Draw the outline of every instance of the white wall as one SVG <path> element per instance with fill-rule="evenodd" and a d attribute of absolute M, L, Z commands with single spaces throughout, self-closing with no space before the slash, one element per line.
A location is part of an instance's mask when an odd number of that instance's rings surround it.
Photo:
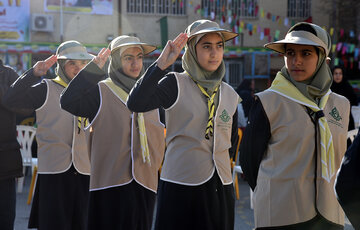
<path fill-rule="evenodd" d="M 102 44 L 107 43 L 107 35 L 117 36 L 119 29 L 119 22 L 118 1 L 117 0 L 113 0 L 113 15 L 99 15 L 80 13 L 63 13 L 63 37 L 64 41 L 69 40 L 77 40 L 80 42 L 87 44 Z M 54 32 L 39 32 L 31 31 L 31 42 L 60 42 L 60 12 L 44 12 L 44 0 L 31 0 L 30 13 L 45 14 L 50 14 L 54 16 Z"/>

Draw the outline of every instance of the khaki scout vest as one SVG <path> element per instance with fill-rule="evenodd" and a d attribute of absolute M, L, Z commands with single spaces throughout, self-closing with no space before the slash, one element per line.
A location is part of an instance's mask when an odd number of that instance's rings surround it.
<path fill-rule="evenodd" d="M 73 164 L 76 169 L 79 173 L 88 175 L 90 172 L 90 165 L 86 142 L 84 131 L 84 123 L 81 124 L 82 128 L 78 128 L 78 118 L 60 108 L 60 95 L 64 88 L 64 87 L 50 80 L 45 80 L 47 87 L 47 93 L 45 102 L 40 108 L 36 110 L 36 119 L 38 127 L 36 133 L 36 137 L 38 145 L 38 173 L 52 174 L 65 172 Z"/>
<path fill-rule="evenodd" d="M 90 190 L 97 190 L 124 185 L 130 183 L 133 179 L 138 183 L 147 189 L 156 192 L 158 183 L 158 171 L 161 165 L 165 150 L 164 127 L 160 122 L 159 114 L 157 109 L 144 113 L 144 117 L 149 148 L 151 165 L 143 162 L 137 120 L 137 114 L 130 111 L 126 106 L 125 102 L 120 99 L 104 82 L 99 82 L 99 86 L 101 98 L 101 104 L 97 114 L 88 130 L 88 142 L 90 147 L 91 167 Z"/>
<path fill-rule="evenodd" d="M 210 179 L 216 169 L 219 176 L 223 184 L 231 184 L 232 180 L 229 155 L 228 151 L 231 146 L 232 118 L 237 108 L 239 97 L 235 91 L 226 83 L 221 83 L 219 90 L 219 103 L 214 118 L 214 137 L 209 140 L 205 139 L 205 133 L 208 117 L 207 99 L 201 92 L 197 85 L 184 73 L 175 73 L 178 87 L 178 96 L 176 101 L 170 108 L 166 110 L 166 125 L 167 129 L 166 140 L 167 148 L 164 163 L 162 168 L 161 179 L 167 181 L 179 184 L 188 185 L 199 185 L 204 183 Z"/>
<path fill-rule="evenodd" d="M 255 227 L 263 227 L 289 225 L 307 221 L 316 216 L 316 208 L 322 216 L 333 223 L 344 225 L 344 214 L 336 199 L 333 186 L 336 176 L 329 183 L 321 177 L 320 146 L 320 135 L 319 130 L 317 126 L 317 143 L 315 143 L 315 129 L 305 107 L 287 98 L 269 90 L 258 94 L 270 123 L 271 135 L 267 151 L 260 165 L 254 197 Z M 347 131 L 350 105 L 347 99 L 332 92 L 324 109 L 324 113 L 329 125 L 332 135 L 335 154 L 335 163 L 336 171 L 340 166 L 341 161 L 346 149 Z M 315 146 L 317 146 L 317 154 L 315 158 Z M 315 177 L 317 182 L 315 187 Z"/>

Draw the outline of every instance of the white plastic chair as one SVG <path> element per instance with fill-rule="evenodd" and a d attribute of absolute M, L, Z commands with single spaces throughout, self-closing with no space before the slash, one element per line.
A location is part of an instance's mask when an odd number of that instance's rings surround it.
<path fill-rule="evenodd" d="M 21 147 L 20 151 L 21 151 L 22 158 L 23 164 L 23 172 L 25 176 L 25 173 L 26 167 L 31 167 L 31 171 L 33 172 L 35 167 L 37 166 L 37 158 L 33 158 L 32 156 L 31 147 L 35 136 L 36 130 L 36 128 L 31 126 L 22 125 L 18 125 L 17 128 L 18 136 L 17 134 L 17 139 Z M 24 180 L 24 177 L 20 177 L 22 178 L 18 178 L 17 188 L 17 192 L 20 193 L 22 192 Z"/>
<path fill-rule="evenodd" d="M 351 106 L 351 111 L 354 119 L 355 127 L 356 128 L 358 128 L 360 125 L 360 106 Z"/>

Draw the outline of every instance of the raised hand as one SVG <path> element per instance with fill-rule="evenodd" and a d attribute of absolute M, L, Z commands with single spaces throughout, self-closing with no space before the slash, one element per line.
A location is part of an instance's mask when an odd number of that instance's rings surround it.
<path fill-rule="evenodd" d="M 106 48 L 102 48 L 98 54 L 93 60 L 94 63 L 97 64 L 100 69 L 102 69 L 111 53 L 110 49 Z"/>
<path fill-rule="evenodd" d="M 160 69 L 164 70 L 174 63 L 185 45 L 188 39 L 187 34 L 183 33 L 181 33 L 172 41 L 168 41 L 164 49 L 157 60 L 157 64 Z"/>
<path fill-rule="evenodd" d="M 50 68 L 52 66 L 56 63 L 57 59 L 57 56 L 53 55 L 50 56 L 50 57 L 43 61 L 39 61 L 33 66 L 33 70 L 34 76 L 41 77 L 45 75 Z"/>

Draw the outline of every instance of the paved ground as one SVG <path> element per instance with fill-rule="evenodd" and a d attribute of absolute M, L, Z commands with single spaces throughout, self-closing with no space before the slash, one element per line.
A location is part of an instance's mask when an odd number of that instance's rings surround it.
<path fill-rule="evenodd" d="M 254 227 L 253 212 L 250 208 L 250 201 L 249 188 L 244 181 L 240 180 L 239 186 L 240 194 L 240 200 L 236 200 L 235 221 L 235 230 L 252 230 Z M 15 225 L 15 230 L 24 230 L 28 229 L 27 226 L 31 205 L 26 205 L 29 188 L 29 186 L 31 179 L 29 174 L 25 179 L 25 182 L 23 192 L 18 194 L 17 199 L 17 211 Z M 348 221 L 345 227 L 345 230 L 354 230 L 351 226 Z"/>

